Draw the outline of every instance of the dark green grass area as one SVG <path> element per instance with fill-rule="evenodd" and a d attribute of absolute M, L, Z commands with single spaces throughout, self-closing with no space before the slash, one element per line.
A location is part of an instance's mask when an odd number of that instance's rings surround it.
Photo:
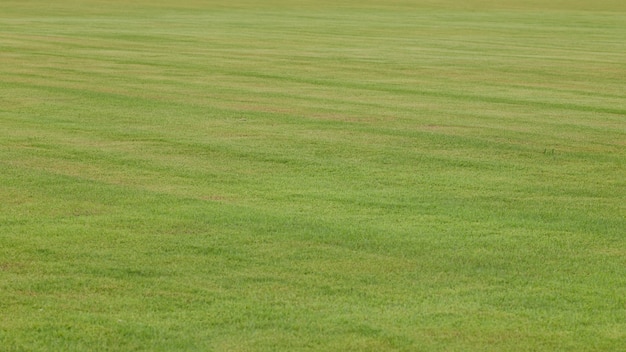
<path fill-rule="evenodd" d="M 62 1 L 51 3 L 39 1 L 2 1 L 0 12 L 0 350 L 15 351 L 278 351 L 383 351 L 624 350 L 626 346 L 626 51 L 626 7 L 618 1 L 497 2 L 473 0 L 460 5 L 451 1 L 232 2 L 196 1 Z"/>

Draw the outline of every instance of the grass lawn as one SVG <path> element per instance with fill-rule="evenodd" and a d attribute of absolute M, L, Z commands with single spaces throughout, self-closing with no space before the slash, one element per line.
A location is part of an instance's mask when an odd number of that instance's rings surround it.
<path fill-rule="evenodd" d="M 351 0 L 254 1 L 178 0 L 1 0 L 0 9 L 0 351 L 625 351 L 626 339 L 626 2 L 619 0 L 517 1 Z"/>

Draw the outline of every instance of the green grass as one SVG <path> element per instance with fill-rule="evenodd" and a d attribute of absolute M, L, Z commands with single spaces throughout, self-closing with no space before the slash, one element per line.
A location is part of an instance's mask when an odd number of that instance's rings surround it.
<path fill-rule="evenodd" d="M 299 351 L 507 351 L 624 351 L 626 345 L 626 2 L 609 0 L 533 1 L 345 1 L 146 1 L 2 0 L 0 8 L 0 350 L 5 351 Z"/>

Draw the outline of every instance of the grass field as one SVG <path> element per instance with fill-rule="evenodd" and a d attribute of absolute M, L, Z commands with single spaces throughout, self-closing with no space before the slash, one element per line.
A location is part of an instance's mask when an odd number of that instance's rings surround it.
<path fill-rule="evenodd" d="M 0 351 L 625 351 L 626 345 L 626 2 L 619 0 L 534 1 L 530 0 L 408 1 L 288 1 L 114 0 L 1 0 L 0 9 Z"/>

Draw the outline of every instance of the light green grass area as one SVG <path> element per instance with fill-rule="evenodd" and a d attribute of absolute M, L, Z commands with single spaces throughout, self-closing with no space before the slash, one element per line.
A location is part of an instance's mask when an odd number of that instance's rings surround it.
<path fill-rule="evenodd" d="M 0 9 L 0 351 L 626 351 L 626 3 L 620 0 L 523 1 L 355 1 L 208 1 L 1 0 Z"/>

